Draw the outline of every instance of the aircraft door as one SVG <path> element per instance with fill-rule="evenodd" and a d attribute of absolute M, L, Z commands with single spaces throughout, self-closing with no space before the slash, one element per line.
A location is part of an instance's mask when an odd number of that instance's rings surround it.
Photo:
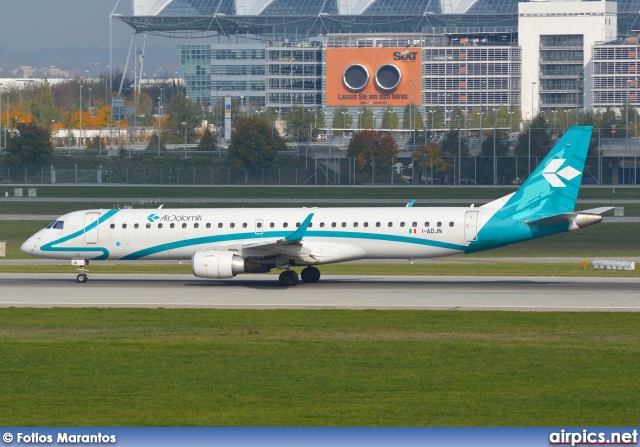
<path fill-rule="evenodd" d="M 255 234 L 258 235 L 262 235 L 264 231 L 263 229 L 264 225 L 264 223 L 262 219 L 259 219 L 255 221 Z"/>
<path fill-rule="evenodd" d="M 84 235 L 84 239 L 86 244 L 98 244 L 98 227 L 97 222 L 101 214 L 97 212 L 91 212 L 85 214 Z M 87 229 L 87 228 L 94 223 L 93 228 Z"/>
<path fill-rule="evenodd" d="M 465 219 L 464 232 L 465 240 L 469 242 L 477 241 L 477 229 L 478 211 L 467 211 L 465 214 Z"/>

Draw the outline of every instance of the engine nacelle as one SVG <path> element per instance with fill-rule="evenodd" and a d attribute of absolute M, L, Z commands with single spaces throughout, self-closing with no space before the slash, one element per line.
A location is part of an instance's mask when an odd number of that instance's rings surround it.
<path fill-rule="evenodd" d="M 222 279 L 235 277 L 238 274 L 245 272 L 245 259 L 238 255 L 228 251 L 208 250 L 201 250 L 194 253 L 191 260 L 192 272 L 197 277 L 215 279 Z"/>

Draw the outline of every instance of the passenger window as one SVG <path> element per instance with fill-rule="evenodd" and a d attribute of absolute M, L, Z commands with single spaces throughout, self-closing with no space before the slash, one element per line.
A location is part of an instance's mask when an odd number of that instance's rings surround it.
<path fill-rule="evenodd" d="M 223 228 L 223 223 L 219 223 L 218 226 L 218 228 Z"/>
<path fill-rule="evenodd" d="M 288 227 L 288 223 L 284 222 L 286 223 L 283 223 L 283 227 L 286 228 Z"/>
<path fill-rule="evenodd" d="M 342 227 L 346 227 L 347 226 L 346 222 L 343 222 L 342 225 Z"/>
<path fill-rule="evenodd" d="M 364 222 L 363 225 L 364 227 L 368 227 L 368 222 Z"/>
<path fill-rule="evenodd" d="M 127 228 L 127 224 L 125 223 L 126 224 L 122 224 L 122 228 L 125 229 Z"/>
<path fill-rule="evenodd" d="M 442 226 L 442 222 L 437 222 L 437 227 L 441 227 Z"/>
<path fill-rule="evenodd" d="M 376 227 L 380 227 L 381 225 L 381 223 L 380 222 L 376 222 Z"/>
<path fill-rule="evenodd" d="M 320 225 L 321 228 L 324 228 L 325 225 L 324 222 L 321 222 Z"/>
<path fill-rule="evenodd" d="M 187 224 L 185 223 L 183 223 L 182 226 L 182 228 L 187 228 Z"/>
<path fill-rule="evenodd" d="M 260 222 L 257 223 L 257 228 L 262 228 L 262 223 Z"/>
<path fill-rule="evenodd" d="M 53 227 L 53 229 L 63 229 L 64 227 L 64 222 L 62 221 L 56 221 L 56 222 Z"/>
<path fill-rule="evenodd" d="M 114 229 L 115 228 L 115 224 L 110 224 L 110 229 Z"/>
<path fill-rule="evenodd" d="M 151 224 L 149 223 L 147 223 L 146 226 L 147 229 L 151 228 Z"/>
<path fill-rule="evenodd" d="M 391 222 L 389 222 L 388 225 L 388 227 L 393 227 L 393 223 Z"/>
<path fill-rule="evenodd" d="M 334 228 L 337 226 L 335 222 L 332 222 L 331 226 Z"/>
<path fill-rule="evenodd" d="M 163 224 L 161 223 L 159 223 L 158 226 L 159 229 L 163 228 Z"/>
<path fill-rule="evenodd" d="M 415 227 L 413 228 L 417 227 L 417 222 L 413 222 L 412 225 L 412 227 Z"/>
<path fill-rule="evenodd" d="M 296 224 L 296 228 L 299 228 L 301 224 L 298 222 Z"/>
<path fill-rule="evenodd" d="M 243 223 L 242 226 L 242 228 L 247 228 L 247 223 Z"/>
<path fill-rule="evenodd" d="M 206 226 L 207 229 L 211 228 L 211 223 L 207 223 Z"/>
<path fill-rule="evenodd" d="M 400 225 L 400 227 L 404 227 L 405 226 L 405 222 L 401 222 Z"/>
<path fill-rule="evenodd" d="M 354 228 L 358 227 L 358 222 L 354 222 L 353 225 Z"/>
<path fill-rule="evenodd" d="M 230 228 L 235 228 L 235 223 L 230 223 Z"/>
<path fill-rule="evenodd" d="M 308 226 L 308 228 L 310 228 L 314 225 L 310 222 Z"/>
<path fill-rule="evenodd" d="M 175 226 L 174 222 L 173 224 L 172 222 L 170 225 L 170 229 L 171 227 L 173 229 Z"/>
<path fill-rule="evenodd" d="M 269 224 L 270 228 L 274 228 L 275 227 L 275 223 L 272 222 Z"/>
<path fill-rule="evenodd" d="M 430 226 L 429 222 L 425 222 L 424 225 L 425 227 L 429 227 Z"/>
<path fill-rule="evenodd" d="M 449 225 L 450 227 L 454 227 L 454 222 L 450 222 Z"/>
<path fill-rule="evenodd" d="M 194 228 L 197 228 L 195 229 L 199 228 L 199 224 L 197 223 L 195 223 L 194 226 Z"/>
<path fill-rule="evenodd" d="M 135 224 L 134 225 L 134 229 L 138 229 L 139 228 L 139 224 L 137 223 Z"/>

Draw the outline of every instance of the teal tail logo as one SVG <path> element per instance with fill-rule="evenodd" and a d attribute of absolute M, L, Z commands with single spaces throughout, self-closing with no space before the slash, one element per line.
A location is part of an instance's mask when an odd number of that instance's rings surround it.
<path fill-rule="evenodd" d="M 148 221 L 152 223 L 161 218 L 157 215 L 152 213 L 147 217 Z"/>

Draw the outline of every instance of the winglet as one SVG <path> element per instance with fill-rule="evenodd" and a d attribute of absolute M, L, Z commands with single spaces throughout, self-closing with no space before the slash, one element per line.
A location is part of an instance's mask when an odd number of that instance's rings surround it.
<path fill-rule="evenodd" d="M 301 241 L 309 226 L 314 215 L 314 213 L 310 213 L 305 219 L 294 233 L 285 238 L 287 242 L 297 242 Z"/>
<path fill-rule="evenodd" d="M 407 203 L 406 207 L 409 208 L 413 207 L 413 206 L 415 202 L 415 200 L 411 200 Z"/>

